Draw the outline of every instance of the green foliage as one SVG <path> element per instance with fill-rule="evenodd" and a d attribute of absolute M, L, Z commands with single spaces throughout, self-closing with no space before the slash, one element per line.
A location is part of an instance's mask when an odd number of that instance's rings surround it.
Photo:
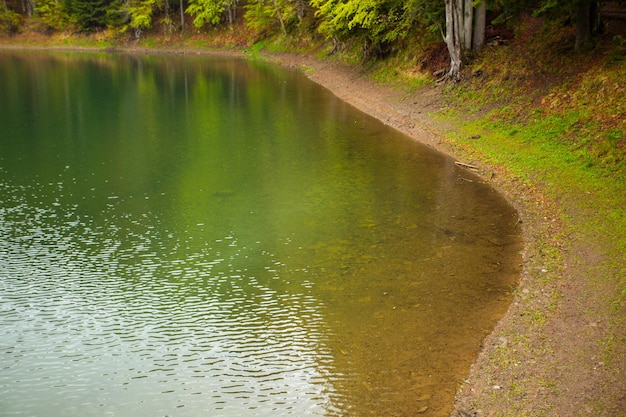
<path fill-rule="evenodd" d="M 511 20 L 513 20 L 521 14 L 527 11 L 532 11 L 536 1 L 532 0 L 498 0 L 494 2 L 488 2 L 487 5 L 488 9 L 496 13 L 496 17 L 491 22 L 496 25 L 505 24 L 509 24 Z"/>
<path fill-rule="evenodd" d="M 141 30 L 151 28 L 153 14 L 158 6 L 157 0 L 141 0 L 137 1 L 129 2 L 128 13 L 129 11 L 130 20 L 129 27 L 135 29 Z"/>
<path fill-rule="evenodd" d="M 58 1 L 52 0 L 40 0 L 37 5 L 36 9 L 38 13 L 40 21 L 49 28 L 56 30 L 59 30 L 63 28 L 65 24 L 66 18 L 63 13 L 61 6 Z"/>
<path fill-rule="evenodd" d="M 116 0 L 112 2 L 107 10 L 107 22 L 109 27 L 115 28 L 122 32 L 128 29 L 128 24 L 130 20 L 130 17 L 128 9 L 128 3 L 123 0 Z"/>
<path fill-rule="evenodd" d="M 266 1 L 260 0 L 262 1 L 250 1 L 245 7 L 245 21 L 247 27 L 257 32 L 271 31 L 272 29 L 278 22 L 273 16 L 273 9 Z"/>
<path fill-rule="evenodd" d="M 536 16 L 552 14 L 553 15 L 560 15 L 564 11 L 570 13 L 574 5 L 573 1 L 565 0 L 544 0 L 534 12 Z"/>
<path fill-rule="evenodd" d="M 108 10 L 112 4 L 112 0 L 93 0 L 89 1 L 77 0 L 64 0 L 61 6 L 62 11 L 66 14 L 70 21 L 74 22 L 81 31 L 90 32 L 107 27 L 109 15 Z"/>
<path fill-rule="evenodd" d="M 166 34 L 170 34 L 174 31 L 175 25 L 174 21 L 172 19 L 169 14 L 167 14 L 158 20 L 158 22 L 162 28 L 164 33 Z"/>
<path fill-rule="evenodd" d="M 425 27 L 429 33 L 434 33 L 439 36 L 445 23 L 444 11 L 445 11 L 443 2 L 437 1 L 409 0 L 404 3 L 405 19 L 410 23 L 415 22 L 420 26 Z"/>
<path fill-rule="evenodd" d="M 226 4 L 225 0 L 189 0 L 189 6 L 187 7 L 187 11 L 193 18 L 193 23 L 196 28 L 200 29 L 207 24 L 216 25 L 221 21 L 225 10 Z"/>
<path fill-rule="evenodd" d="M 317 30 L 327 37 L 337 40 L 344 40 L 349 38 L 366 39 L 364 53 L 367 55 L 373 53 L 380 56 L 387 54 L 390 45 L 408 36 L 416 22 L 426 22 L 429 18 L 425 15 L 420 15 L 421 6 L 419 2 L 406 2 L 399 0 L 311 0 L 311 5 L 317 9 L 316 16 L 322 20 Z"/>
<path fill-rule="evenodd" d="M 10 34 L 18 31 L 22 24 L 22 16 L 9 9 L 0 11 L 0 33 Z"/>
<path fill-rule="evenodd" d="M 626 38 L 620 35 L 616 35 L 613 39 L 613 44 L 609 54 L 609 62 L 614 64 L 617 63 L 623 63 L 626 57 Z"/>
<path fill-rule="evenodd" d="M 343 36 L 357 31 L 360 29 L 372 29 L 378 21 L 379 22 L 384 11 L 386 0 L 348 0 L 344 1 L 332 0 L 311 0 L 311 4 L 318 9 L 316 16 L 321 17 L 323 20 L 319 28 L 320 32 L 330 37 Z"/>
<path fill-rule="evenodd" d="M 270 32 L 275 30 L 279 26 L 285 35 L 289 27 L 297 21 L 297 2 L 290 0 L 251 0 L 245 7 L 245 19 L 247 27 L 258 32 Z"/>
<path fill-rule="evenodd" d="M 128 0 L 130 1 L 119 0 L 119 2 L 113 4 L 108 10 L 110 26 L 116 28 L 122 33 L 132 30 L 138 39 L 142 32 L 153 27 L 155 16 L 159 17 L 159 12 L 164 11 L 168 4 L 163 0 Z M 166 33 L 173 27 L 173 23 L 167 12 L 158 21 L 164 29 Z"/>

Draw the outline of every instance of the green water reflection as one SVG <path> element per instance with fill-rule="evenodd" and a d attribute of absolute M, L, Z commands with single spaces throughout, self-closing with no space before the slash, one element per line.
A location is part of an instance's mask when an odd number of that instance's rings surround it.
<path fill-rule="evenodd" d="M 0 381 L 0 410 L 3 415 L 71 416 L 238 415 L 410 416 L 421 410 L 426 417 L 449 414 L 453 395 L 486 333 L 505 310 L 518 273 L 520 239 L 514 212 L 498 195 L 443 156 L 421 146 L 350 107 L 297 73 L 269 65 L 225 58 L 58 53 L 0 53 L 0 255 L 2 351 Z"/>

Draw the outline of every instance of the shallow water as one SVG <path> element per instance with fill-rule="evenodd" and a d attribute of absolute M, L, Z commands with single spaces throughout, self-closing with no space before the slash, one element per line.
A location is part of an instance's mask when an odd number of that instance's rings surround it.
<path fill-rule="evenodd" d="M 457 385 L 464 377 L 481 340 L 505 310 L 518 275 L 520 236 L 514 211 L 497 194 L 447 158 L 420 145 L 345 104 L 298 73 L 269 65 L 226 58 L 58 53 L 0 53 L 0 331 L 0 414 L 8 416 L 206 416 L 373 416 L 447 415 Z"/>

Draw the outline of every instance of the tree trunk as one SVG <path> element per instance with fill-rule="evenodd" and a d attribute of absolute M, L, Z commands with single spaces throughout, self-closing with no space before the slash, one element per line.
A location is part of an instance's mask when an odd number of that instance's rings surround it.
<path fill-rule="evenodd" d="M 35 0 L 22 0 L 22 5 L 23 11 L 28 15 L 26 16 L 31 17 L 35 14 L 36 10 L 36 7 Z"/>
<path fill-rule="evenodd" d="M 600 26 L 600 8 L 598 0 L 580 0 L 577 5 L 576 14 L 576 31 L 575 50 L 580 50 L 591 44 L 593 35 L 596 34 Z"/>
<path fill-rule="evenodd" d="M 173 31 L 174 25 L 172 20 L 170 16 L 170 5 L 169 0 L 165 0 L 164 3 L 164 8 L 165 18 L 161 21 L 163 22 L 164 30 L 167 35 L 170 35 Z"/>
<path fill-rule="evenodd" d="M 287 35 L 286 27 L 284 21 L 283 17 L 278 4 L 277 5 L 277 0 L 273 0 L 273 2 L 277 16 L 279 20 L 281 28 L 283 35 Z"/>
<path fill-rule="evenodd" d="M 232 0 L 226 0 L 225 3 L 225 8 L 227 16 L 227 19 L 229 26 L 232 26 L 234 21 L 233 12 L 233 4 Z"/>
<path fill-rule="evenodd" d="M 305 1 L 303 0 L 296 0 L 296 12 L 298 20 L 301 23 L 303 21 L 305 14 Z"/>
<path fill-rule="evenodd" d="M 184 32 L 185 27 L 184 10 L 183 4 L 183 0 L 179 0 L 180 11 L 181 25 L 181 32 Z"/>
<path fill-rule="evenodd" d="M 446 27 L 444 38 L 450 57 L 450 69 L 446 77 L 447 78 L 454 81 L 458 81 L 460 77 L 460 72 L 462 64 L 462 43 L 461 32 L 462 14 L 458 3 L 465 0 L 445 0 L 445 5 Z"/>
<path fill-rule="evenodd" d="M 473 11 L 472 0 L 464 0 L 463 5 L 462 13 L 463 13 L 462 23 L 463 43 L 463 47 L 468 50 L 472 48 L 473 21 Z"/>
<path fill-rule="evenodd" d="M 577 5 L 576 26 L 576 32 L 575 49 L 578 50 L 589 43 L 591 38 L 590 17 L 590 10 L 591 0 L 580 0 Z"/>
<path fill-rule="evenodd" d="M 484 45 L 485 38 L 486 22 L 486 0 L 482 0 L 477 6 L 474 12 L 474 22 L 472 44 L 472 50 L 477 53 L 479 53 Z"/>

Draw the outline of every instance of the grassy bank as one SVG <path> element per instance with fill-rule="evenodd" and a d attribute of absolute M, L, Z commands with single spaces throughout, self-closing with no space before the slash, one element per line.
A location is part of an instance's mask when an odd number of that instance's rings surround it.
<path fill-rule="evenodd" d="M 570 49 L 573 33 L 567 29 L 541 26 L 538 21 L 527 20 L 524 35 L 491 44 L 466 67 L 461 84 L 439 85 L 432 74 L 446 64 L 439 45 L 426 50 L 416 45 L 383 61 L 362 63 L 355 48 L 328 57 L 330 47 L 318 39 L 275 38 L 253 43 L 244 29 L 199 36 L 174 37 L 147 36 L 131 45 L 103 34 L 88 36 L 41 35 L 27 34 L 2 40 L 8 42 L 36 46 L 169 49 L 192 51 L 210 48 L 247 53 L 252 58 L 285 52 L 308 55 L 320 60 L 359 65 L 358 73 L 390 88 L 390 106 L 402 105 L 410 124 L 424 123 L 424 113 L 428 113 L 428 127 L 442 137 L 442 149 L 477 167 L 484 178 L 502 191 L 519 210 L 527 246 L 524 253 L 523 273 L 513 306 L 489 338 L 467 381 L 461 386 L 456 407 L 460 415 L 519 416 L 626 415 L 626 260 L 626 85 L 626 44 L 619 36 L 600 39 L 596 50 L 577 54 Z M 406 104 L 426 92 L 436 97 L 438 106 L 422 110 Z"/>
<path fill-rule="evenodd" d="M 575 53 L 566 48 L 572 34 L 543 28 L 524 40 L 512 40 L 508 45 L 490 48 L 468 68 L 464 85 L 448 88 L 448 110 L 435 117 L 455 126 L 448 133 L 449 140 L 464 151 L 468 158 L 491 167 L 491 175 L 504 175 L 503 185 L 523 213 L 533 213 L 525 231 L 528 244 L 524 269 L 516 303 L 488 342 L 482 359 L 475 368 L 468 387 L 462 390 L 457 408 L 473 410 L 489 410 L 488 415 L 512 416 L 575 415 L 626 415 L 623 382 L 626 371 L 626 171 L 626 89 L 622 81 L 626 73 L 626 63 L 621 43 L 606 39 L 602 48 L 585 55 Z"/>

